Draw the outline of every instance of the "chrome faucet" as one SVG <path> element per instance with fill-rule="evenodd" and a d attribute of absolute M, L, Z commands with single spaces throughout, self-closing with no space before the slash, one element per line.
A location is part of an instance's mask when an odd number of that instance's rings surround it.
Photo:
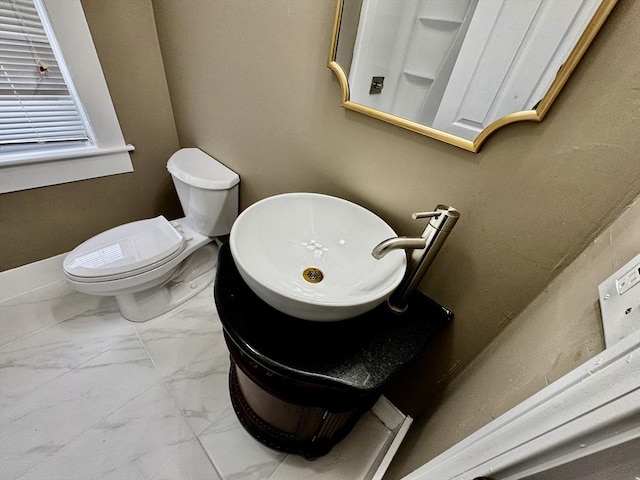
<path fill-rule="evenodd" d="M 399 249 L 422 249 L 426 247 L 426 239 L 421 237 L 417 238 L 403 237 L 393 237 L 385 240 L 377 245 L 372 252 L 372 256 L 377 259 L 382 259 L 388 252 Z"/>
<path fill-rule="evenodd" d="M 437 205 L 435 211 L 414 213 L 412 219 L 431 218 L 421 237 L 396 237 L 385 240 L 375 246 L 372 252 L 372 256 L 377 259 L 381 259 L 390 251 L 399 249 L 412 250 L 407 272 L 400 284 L 387 301 L 389 307 L 395 312 L 403 313 L 407 310 L 409 298 L 417 287 L 429 268 L 450 232 L 461 215 L 455 208 L 445 205 Z"/>

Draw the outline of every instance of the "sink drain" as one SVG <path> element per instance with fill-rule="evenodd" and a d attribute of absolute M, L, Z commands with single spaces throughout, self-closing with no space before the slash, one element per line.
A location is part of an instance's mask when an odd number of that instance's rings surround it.
<path fill-rule="evenodd" d="M 302 275 L 305 280 L 310 283 L 318 283 L 323 280 L 323 275 L 322 271 L 318 269 L 313 267 L 309 267 L 304 270 Z"/>

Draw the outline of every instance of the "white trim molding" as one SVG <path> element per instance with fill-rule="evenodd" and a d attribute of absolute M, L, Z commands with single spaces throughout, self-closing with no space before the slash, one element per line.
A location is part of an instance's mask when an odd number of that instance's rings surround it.
<path fill-rule="evenodd" d="M 469 480 L 479 477 L 499 478 L 503 480 L 517 480 L 624 443 L 640 437 L 640 331 L 636 331 L 531 397 L 405 477 L 404 480 Z"/>
<path fill-rule="evenodd" d="M 15 157 L 3 163 L 1 171 L 2 175 L 0 182 L 0 193 L 5 193 L 93 178 L 121 173 L 132 172 L 132 167 L 129 153 L 135 149 L 132 145 L 125 145 L 121 147 L 99 148 L 93 147 L 73 148 L 58 150 L 54 152 L 48 151 L 43 154 L 24 154 Z"/>
<path fill-rule="evenodd" d="M 22 295 L 36 289 L 56 282 L 65 280 L 63 272 L 63 262 L 68 252 L 62 254 L 18 267 L 0 272 L 0 302 L 2 302 L 16 296 Z"/>
<path fill-rule="evenodd" d="M 364 478 L 368 480 L 382 480 L 393 458 L 397 452 L 409 429 L 413 421 L 412 417 L 406 416 L 394 405 L 385 397 L 381 396 L 372 408 L 374 415 L 389 429 L 391 433 L 378 457 L 369 472 Z"/>
<path fill-rule="evenodd" d="M 11 152 L 3 154 L 0 164 L 0 193 L 5 193 L 134 171 L 129 153 L 135 149 L 125 142 L 109 92 L 80 0 L 35 0 L 40 11 L 46 12 L 64 60 L 63 65 L 68 71 L 84 110 L 92 133 L 92 144 L 84 148 L 62 148 L 51 154 L 35 151 L 27 153 Z"/>

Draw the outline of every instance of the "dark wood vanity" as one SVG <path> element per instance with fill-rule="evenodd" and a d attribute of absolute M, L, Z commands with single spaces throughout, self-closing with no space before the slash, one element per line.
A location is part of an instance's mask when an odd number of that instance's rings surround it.
<path fill-rule="evenodd" d="M 387 383 L 422 354 L 439 331 L 443 329 L 453 317 L 452 313 L 417 291 L 406 314 L 395 314 L 384 305 L 358 317 L 340 322 L 312 322 L 291 317 L 272 308 L 257 297 L 242 280 L 235 266 L 228 244 L 220 249 L 214 292 L 215 300 L 231 359 L 229 379 L 231 401 L 241 423 L 252 436 L 271 448 L 313 459 L 325 454 L 349 433 L 358 420 L 378 399 Z"/>

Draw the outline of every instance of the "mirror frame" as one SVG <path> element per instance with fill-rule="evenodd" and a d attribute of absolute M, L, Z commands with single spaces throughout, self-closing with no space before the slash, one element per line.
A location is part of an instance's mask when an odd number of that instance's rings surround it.
<path fill-rule="evenodd" d="M 343 69 L 336 61 L 338 43 L 344 0 L 337 0 L 331 47 L 327 66 L 334 72 L 338 79 L 342 91 L 341 106 L 346 108 L 435 139 L 464 149 L 474 153 L 478 152 L 481 146 L 492 133 L 503 126 L 520 121 L 542 121 L 554 101 L 612 10 L 618 0 L 603 0 L 573 49 L 559 71 L 547 92 L 538 104 L 536 109 L 516 112 L 507 115 L 498 119 L 486 127 L 473 141 L 442 131 L 357 103 L 350 101 L 350 95 L 348 79 Z"/>

